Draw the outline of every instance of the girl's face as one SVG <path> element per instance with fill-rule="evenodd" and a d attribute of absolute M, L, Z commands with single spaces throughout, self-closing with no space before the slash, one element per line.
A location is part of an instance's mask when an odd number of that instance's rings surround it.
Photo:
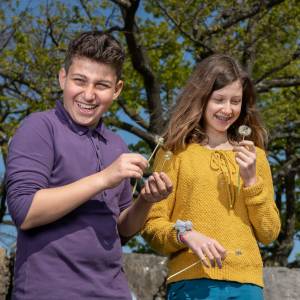
<path fill-rule="evenodd" d="M 208 136 L 216 134 L 227 134 L 228 129 L 238 118 L 240 114 L 242 105 L 242 99 L 243 93 L 242 86 L 239 80 L 233 82 L 218 90 L 214 91 L 208 101 L 206 109 L 204 116 L 204 123 L 206 132 Z"/>

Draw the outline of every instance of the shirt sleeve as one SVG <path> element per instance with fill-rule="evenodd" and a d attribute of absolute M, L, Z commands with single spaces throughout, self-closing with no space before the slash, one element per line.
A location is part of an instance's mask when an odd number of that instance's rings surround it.
<path fill-rule="evenodd" d="M 130 179 L 125 179 L 124 182 L 124 184 L 119 201 L 119 206 L 120 212 L 121 212 L 131 205 L 132 201 L 132 190 L 130 182 Z M 123 153 L 129 153 L 129 150 L 125 143 L 122 140 L 123 148 Z"/>
<path fill-rule="evenodd" d="M 165 161 L 164 157 L 165 153 L 161 148 L 156 155 L 154 166 L 154 170 L 159 172 L 163 170 L 169 177 L 173 184 L 173 191 L 165 200 L 158 202 L 153 205 L 147 218 L 147 220 L 141 233 L 144 238 L 154 250 L 161 254 L 166 255 L 176 252 L 187 247 L 177 240 L 177 233 L 174 228 L 175 222 L 171 220 L 172 213 L 174 208 L 177 186 L 177 181 L 180 163 L 179 155 L 173 155 L 171 160 Z"/>
<path fill-rule="evenodd" d="M 7 198 L 8 208 L 14 222 L 18 227 L 23 223 L 28 212 L 35 194 L 39 190 L 48 187 L 54 160 L 54 154 L 50 123 L 42 113 L 34 113 L 25 119 L 17 130 L 9 145 L 6 174 Z"/>
<path fill-rule="evenodd" d="M 245 196 L 245 202 L 247 206 L 250 220 L 252 224 L 257 239 L 264 244 L 269 244 L 277 238 L 280 231 L 281 226 L 279 213 L 274 200 L 274 192 L 271 171 L 264 151 L 260 149 L 257 149 L 257 183 L 249 187 L 243 188 L 243 192 Z"/>

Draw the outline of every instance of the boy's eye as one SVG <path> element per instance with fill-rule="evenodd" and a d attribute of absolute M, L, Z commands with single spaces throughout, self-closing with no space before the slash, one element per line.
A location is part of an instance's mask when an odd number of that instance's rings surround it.
<path fill-rule="evenodd" d="M 98 83 L 96 86 L 97 89 L 104 89 L 109 88 L 111 87 L 107 84 L 103 83 Z"/>
<path fill-rule="evenodd" d="M 83 85 L 85 83 L 83 79 L 79 78 L 74 78 L 74 81 L 78 84 Z"/>

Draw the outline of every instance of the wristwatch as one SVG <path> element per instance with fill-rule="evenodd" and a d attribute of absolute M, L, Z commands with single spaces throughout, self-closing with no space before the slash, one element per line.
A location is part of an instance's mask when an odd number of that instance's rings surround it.
<path fill-rule="evenodd" d="M 174 227 L 176 229 L 177 233 L 177 238 L 182 244 L 183 242 L 181 238 L 181 234 L 182 235 L 187 231 L 191 231 L 193 227 L 193 226 L 192 222 L 188 220 L 189 221 L 183 221 L 178 219 L 175 224 Z"/>

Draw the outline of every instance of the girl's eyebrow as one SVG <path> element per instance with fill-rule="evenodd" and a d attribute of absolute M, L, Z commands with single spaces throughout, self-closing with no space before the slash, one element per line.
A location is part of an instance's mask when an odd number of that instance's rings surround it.
<path fill-rule="evenodd" d="M 222 98 L 226 95 L 218 94 L 214 94 L 211 96 L 216 97 L 218 97 Z M 242 95 L 235 95 L 237 96 L 233 96 L 230 98 L 242 98 Z"/>

